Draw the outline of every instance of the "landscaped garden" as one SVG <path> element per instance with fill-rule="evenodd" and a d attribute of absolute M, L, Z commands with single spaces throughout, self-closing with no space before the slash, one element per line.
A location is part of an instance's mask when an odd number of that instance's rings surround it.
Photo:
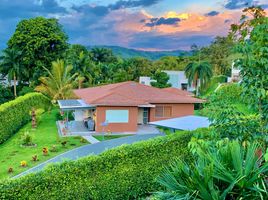
<path fill-rule="evenodd" d="M 79 136 L 73 137 L 65 137 L 63 138 L 59 137 L 56 125 L 56 117 L 58 112 L 60 111 L 56 108 L 50 111 L 46 112 L 40 116 L 38 123 L 37 128 L 33 129 L 31 122 L 22 127 L 18 132 L 7 141 L 0 145 L 0 179 L 8 178 L 20 173 L 53 157 L 64 152 L 88 143 L 87 141 L 83 140 Z"/>

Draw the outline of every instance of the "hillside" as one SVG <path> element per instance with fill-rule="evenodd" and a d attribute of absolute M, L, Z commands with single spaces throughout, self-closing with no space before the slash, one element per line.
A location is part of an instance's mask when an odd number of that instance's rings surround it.
<path fill-rule="evenodd" d="M 167 56 L 178 56 L 182 54 L 189 53 L 189 52 L 181 50 L 167 51 L 145 51 L 139 50 L 116 46 L 89 46 L 88 49 L 95 48 L 93 47 L 107 48 L 111 49 L 115 55 L 116 55 L 123 58 L 140 57 L 144 57 L 149 59 L 152 60 L 156 60 L 162 57 Z"/>

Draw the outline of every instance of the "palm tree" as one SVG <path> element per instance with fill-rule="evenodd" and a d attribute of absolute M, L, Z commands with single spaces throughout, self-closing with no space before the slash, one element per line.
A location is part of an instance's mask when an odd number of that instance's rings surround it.
<path fill-rule="evenodd" d="M 199 61 L 190 63 L 186 66 L 185 71 L 186 76 L 188 79 L 188 83 L 191 84 L 193 83 L 195 86 L 196 90 L 196 94 L 198 97 L 199 93 L 199 89 L 200 85 L 201 87 L 207 83 L 213 75 L 212 71 L 211 66 L 208 62 L 200 62 L 200 58 Z"/>
<path fill-rule="evenodd" d="M 16 88 L 17 82 L 23 75 L 27 75 L 27 70 L 23 67 L 20 65 L 21 53 L 21 52 L 14 49 L 6 49 L 3 51 L 3 55 L 0 57 L 1 63 L 0 65 L 1 69 L 1 73 L 6 76 L 7 75 L 9 81 L 13 79 L 14 91 L 14 96 L 16 99 L 17 95 L 17 91 Z"/>
<path fill-rule="evenodd" d="M 65 65 L 64 61 L 62 60 L 58 60 L 53 62 L 52 63 L 52 69 L 50 70 L 44 67 L 48 74 L 48 77 L 42 77 L 39 79 L 41 83 L 40 85 L 35 88 L 35 90 L 43 93 L 49 96 L 50 96 L 53 101 L 60 99 L 66 99 L 72 96 L 73 83 L 74 81 L 77 76 L 76 72 L 75 74 L 71 74 L 72 66 L 70 65 Z"/>

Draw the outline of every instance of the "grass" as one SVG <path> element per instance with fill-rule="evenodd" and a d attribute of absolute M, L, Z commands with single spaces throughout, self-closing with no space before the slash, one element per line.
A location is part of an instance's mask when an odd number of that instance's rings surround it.
<path fill-rule="evenodd" d="M 29 123 L 21 129 L 11 138 L 3 144 L 0 145 L 0 179 L 8 178 L 20 173 L 55 156 L 64 152 L 83 145 L 86 143 L 81 143 L 81 137 L 73 137 L 59 138 L 56 125 L 56 114 L 58 111 L 56 108 L 49 113 L 47 112 L 42 115 L 36 129 L 31 129 L 31 123 Z M 25 132 L 29 132 L 33 139 L 33 143 L 37 145 L 36 147 L 25 147 L 21 146 L 21 137 Z M 44 156 L 42 150 L 45 146 L 49 149 L 48 155 Z M 21 161 L 27 161 L 27 167 L 21 167 L 20 165 Z M 38 161 L 32 161 L 32 156 L 37 155 Z M 8 170 L 11 166 L 15 172 L 9 173 L 8 174 Z M 52 146 L 55 144 L 56 152 L 51 152 Z M 60 142 L 67 141 L 66 145 L 64 147 Z"/>
<path fill-rule="evenodd" d="M 104 138 L 104 140 L 109 140 L 119 138 L 129 136 L 133 136 L 131 135 L 105 135 Z M 93 137 L 100 141 L 103 141 L 103 135 L 96 135 L 94 136 Z"/>

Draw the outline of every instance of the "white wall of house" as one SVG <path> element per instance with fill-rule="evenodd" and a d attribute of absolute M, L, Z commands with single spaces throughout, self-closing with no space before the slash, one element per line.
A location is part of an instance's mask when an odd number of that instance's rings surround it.
<path fill-rule="evenodd" d="M 143 76 L 139 77 L 139 83 L 146 85 L 151 86 L 151 82 L 156 82 L 156 80 L 152 79 L 151 78 L 151 77 L 146 76 Z"/>
<path fill-rule="evenodd" d="M 192 86 L 188 84 L 188 79 L 186 78 L 185 71 L 177 71 L 163 70 L 163 72 L 168 73 L 166 74 L 170 77 L 169 78 L 168 84 L 169 82 L 172 86 L 172 87 L 180 89 L 184 89 L 183 86 L 184 85 L 188 86 L 187 87 L 187 90 L 190 91 L 192 91 L 196 89 Z"/>

